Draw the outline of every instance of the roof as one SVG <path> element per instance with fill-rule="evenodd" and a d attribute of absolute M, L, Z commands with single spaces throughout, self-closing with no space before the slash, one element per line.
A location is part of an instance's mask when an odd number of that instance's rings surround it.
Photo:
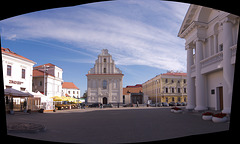
<path fill-rule="evenodd" d="M 1 47 L 1 50 L 2 54 L 5 54 L 13 56 L 21 59 L 24 60 L 28 61 L 32 63 L 37 64 L 35 62 L 31 60 L 16 53 L 12 51 L 8 48 L 5 48 Z"/>
<path fill-rule="evenodd" d="M 125 75 L 123 74 L 86 74 L 86 76 L 91 75 Z"/>
<path fill-rule="evenodd" d="M 33 77 L 42 76 L 44 76 L 44 72 L 40 70 L 33 70 Z M 49 75 L 55 77 L 53 75 L 49 74 L 46 72 L 45 75 Z"/>
<path fill-rule="evenodd" d="M 126 88 L 135 88 L 142 87 L 142 84 L 137 84 L 134 86 L 126 86 Z"/>
<path fill-rule="evenodd" d="M 40 65 L 38 66 L 33 67 L 36 68 L 41 68 L 45 65 L 46 66 L 52 67 L 50 66 L 57 66 L 51 63 L 47 63 L 47 64 Z"/>
<path fill-rule="evenodd" d="M 169 73 L 165 73 L 161 75 L 166 75 L 179 76 L 187 76 L 187 73 L 175 73 L 167 72 Z"/>
<path fill-rule="evenodd" d="M 127 88 L 123 88 L 123 95 L 127 95 L 131 93 L 138 93 L 142 92 L 142 87 L 125 87 Z"/>
<path fill-rule="evenodd" d="M 79 91 L 79 88 L 72 82 L 63 82 L 62 87 L 62 88 L 71 89 L 78 89 Z"/>
<path fill-rule="evenodd" d="M 178 37 L 183 37 L 181 35 L 189 26 L 189 24 L 190 26 L 193 20 L 192 19 L 194 15 L 194 14 L 196 11 L 198 6 L 196 5 L 191 4 L 188 9 L 187 13 L 186 13 L 183 21 L 179 31 L 178 33 Z"/>

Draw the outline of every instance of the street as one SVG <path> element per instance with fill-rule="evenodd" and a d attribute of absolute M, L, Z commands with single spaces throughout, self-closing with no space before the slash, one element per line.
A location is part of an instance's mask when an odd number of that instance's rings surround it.
<path fill-rule="evenodd" d="M 58 112 L 23 114 L 21 113 L 12 115 L 7 114 L 7 123 L 9 124 L 17 122 L 28 122 L 45 125 L 46 129 L 45 131 L 34 133 L 21 133 L 9 132 L 8 135 L 18 136 L 27 138 L 51 141 L 75 143 L 126 143 L 150 141 L 154 141 L 174 138 L 213 132 L 224 131 L 229 129 L 229 122 L 225 123 L 214 123 L 211 121 L 205 121 L 201 119 L 201 113 L 184 111 L 182 114 L 171 113 L 169 108 L 149 107 L 139 108 L 133 107 L 131 108 L 107 108 L 105 109 L 93 108 L 57 111 Z"/>

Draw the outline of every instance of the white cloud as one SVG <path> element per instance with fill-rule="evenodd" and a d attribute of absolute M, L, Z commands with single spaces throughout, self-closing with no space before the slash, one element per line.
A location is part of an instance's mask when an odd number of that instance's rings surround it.
<path fill-rule="evenodd" d="M 181 70 L 185 71 L 186 56 L 184 48 L 184 41 L 177 37 L 177 33 L 180 27 L 181 22 L 188 6 L 184 4 L 153 1 L 135 1 L 115 1 L 120 3 L 119 7 L 115 7 L 111 9 L 103 8 L 104 3 L 96 3 L 91 8 L 91 4 L 71 8 L 61 9 L 51 10 L 46 13 L 41 14 L 33 13 L 12 18 L 1 22 L 0 25 L 6 29 L 3 33 L 3 37 L 10 39 L 50 39 L 62 42 L 70 42 L 73 46 L 73 48 L 61 47 L 64 49 L 78 52 L 82 54 L 80 50 L 86 48 L 89 52 L 100 53 L 100 49 L 107 48 L 114 58 L 117 64 L 122 65 L 146 65 L 163 69 Z M 125 3 L 134 4 L 139 6 L 142 10 L 142 13 L 137 15 L 154 15 L 143 20 L 137 17 L 133 20 L 132 17 L 128 17 L 127 12 L 123 13 L 122 15 L 109 12 L 110 11 L 116 10 L 122 11 L 125 7 L 121 6 Z M 159 16 L 155 14 L 159 12 Z M 144 20 L 152 20 L 151 22 Z M 67 61 L 72 61 L 68 59 Z"/>

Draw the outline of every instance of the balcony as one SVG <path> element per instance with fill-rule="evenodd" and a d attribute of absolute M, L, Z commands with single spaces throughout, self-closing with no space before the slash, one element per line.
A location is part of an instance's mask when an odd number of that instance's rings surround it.
<path fill-rule="evenodd" d="M 231 59 L 231 64 L 235 64 L 236 56 L 237 48 L 237 44 L 236 44 L 231 47 L 230 48 L 232 56 Z"/>
<path fill-rule="evenodd" d="M 215 63 L 219 62 L 223 60 L 223 51 L 220 52 L 214 55 L 200 61 L 201 67 L 202 68 L 206 67 Z"/>

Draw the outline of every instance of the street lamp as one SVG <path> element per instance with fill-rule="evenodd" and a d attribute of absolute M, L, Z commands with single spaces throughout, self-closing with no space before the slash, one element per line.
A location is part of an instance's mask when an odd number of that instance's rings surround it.
<path fill-rule="evenodd" d="M 44 94 L 46 97 L 45 90 L 45 74 L 48 69 L 46 69 L 46 67 L 49 68 L 49 66 L 47 66 L 43 65 L 44 71 Z"/>
<path fill-rule="evenodd" d="M 157 79 L 155 82 L 156 88 L 155 86 L 156 90 L 156 103 L 155 101 L 156 108 L 157 106 Z"/>

